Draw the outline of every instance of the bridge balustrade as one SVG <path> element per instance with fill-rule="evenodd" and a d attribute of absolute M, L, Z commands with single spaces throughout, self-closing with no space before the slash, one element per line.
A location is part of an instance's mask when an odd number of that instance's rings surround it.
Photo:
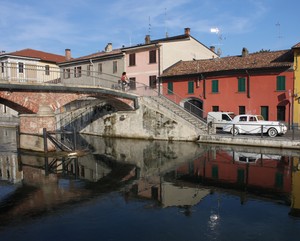
<path fill-rule="evenodd" d="M 61 69 L 57 67 L 48 65 L 42 65 L 26 64 L 19 65 L 16 63 L 6 63 L 2 62 L 0 69 L 0 82 L 18 84 L 49 84 L 73 86 L 80 87 L 80 86 L 89 87 L 93 87 L 113 90 L 118 91 L 123 91 L 134 94 L 141 96 L 154 96 L 158 95 L 157 89 L 153 88 L 141 83 L 130 81 L 129 85 L 123 90 L 120 81 L 120 77 L 112 74 L 100 73 L 96 71 L 86 70 L 79 68 L 75 68 Z"/>

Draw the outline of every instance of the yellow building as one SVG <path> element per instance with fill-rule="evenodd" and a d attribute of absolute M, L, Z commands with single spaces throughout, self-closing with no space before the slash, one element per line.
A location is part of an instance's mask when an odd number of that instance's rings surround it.
<path fill-rule="evenodd" d="M 292 181 L 291 200 L 291 208 L 290 215 L 298 217 L 300 216 L 300 162 L 298 157 L 294 157 L 293 160 L 293 164 Z"/>
<path fill-rule="evenodd" d="M 293 121 L 295 125 L 299 127 L 300 125 L 300 41 L 299 43 L 293 46 L 292 48 L 294 51 L 294 90 L 293 113 Z"/>

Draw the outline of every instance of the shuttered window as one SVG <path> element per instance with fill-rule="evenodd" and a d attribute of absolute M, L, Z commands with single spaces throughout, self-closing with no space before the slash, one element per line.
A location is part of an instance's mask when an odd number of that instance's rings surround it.
<path fill-rule="evenodd" d="M 129 55 L 129 66 L 135 66 L 136 64 L 136 57 L 135 53 L 133 53 Z"/>
<path fill-rule="evenodd" d="M 173 82 L 168 82 L 168 94 L 173 94 Z"/>
<path fill-rule="evenodd" d="M 189 81 L 188 84 L 188 94 L 193 94 L 194 92 L 194 81 Z"/>
<path fill-rule="evenodd" d="M 218 80 L 212 80 L 212 93 L 218 93 Z"/>
<path fill-rule="evenodd" d="M 152 50 L 150 51 L 149 52 L 149 63 L 156 63 L 156 50 Z"/>
<path fill-rule="evenodd" d="M 157 84 L 157 80 L 156 75 L 152 75 L 154 76 L 149 76 L 149 84 L 150 88 L 154 88 L 155 89 Z"/>
<path fill-rule="evenodd" d="M 245 92 L 246 90 L 245 82 L 245 78 L 238 78 L 238 92 Z"/>
<path fill-rule="evenodd" d="M 275 90 L 280 91 L 286 90 L 285 89 L 285 76 L 277 76 L 277 89 Z"/>
<path fill-rule="evenodd" d="M 117 66 L 117 61 L 113 61 L 113 73 L 117 73 L 118 69 Z"/>

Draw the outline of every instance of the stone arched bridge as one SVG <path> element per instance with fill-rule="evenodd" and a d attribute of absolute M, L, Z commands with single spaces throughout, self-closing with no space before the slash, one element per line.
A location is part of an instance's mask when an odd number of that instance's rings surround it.
<path fill-rule="evenodd" d="M 71 129 L 84 133 L 104 136 L 146 139 L 196 141 L 200 134 L 207 133 L 206 123 L 193 116 L 186 116 L 187 114 L 183 108 L 174 104 L 164 105 L 171 101 L 158 95 L 157 92 L 152 92 L 144 88 L 134 93 L 125 92 L 118 90 L 89 86 L 69 86 L 57 84 L 24 84 L 0 83 L 0 103 L 18 111 L 20 119 L 20 148 L 40 151 L 44 151 L 44 141 L 41 137 L 44 129 L 51 132 L 58 130 L 62 127 L 73 127 Z M 77 108 L 77 104 L 91 102 L 89 106 Z M 105 106 L 112 107 L 113 111 L 108 110 L 109 114 L 105 114 Z M 54 150 L 55 148 L 50 142 L 49 150 Z M 73 128 L 79 126 L 81 129 Z"/>

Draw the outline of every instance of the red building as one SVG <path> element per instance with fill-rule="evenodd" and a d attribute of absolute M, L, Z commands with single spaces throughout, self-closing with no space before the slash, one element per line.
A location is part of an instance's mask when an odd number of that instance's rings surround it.
<path fill-rule="evenodd" d="M 293 58 L 293 54 L 292 50 L 273 51 L 265 51 L 249 54 L 247 49 L 244 48 L 241 55 L 203 60 L 185 61 L 181 61 L 164 71 L 161 78 L 163 94 L 186 108 L 190 108 L 192 103 L 192 111 L 204 118 L 208 111 L 231 111 L 237 114 L 262 114 L 266 120 L 276 120 L 283 121 L 290 124 L 293 118 L 291 102 L 294 85 Z"/>

